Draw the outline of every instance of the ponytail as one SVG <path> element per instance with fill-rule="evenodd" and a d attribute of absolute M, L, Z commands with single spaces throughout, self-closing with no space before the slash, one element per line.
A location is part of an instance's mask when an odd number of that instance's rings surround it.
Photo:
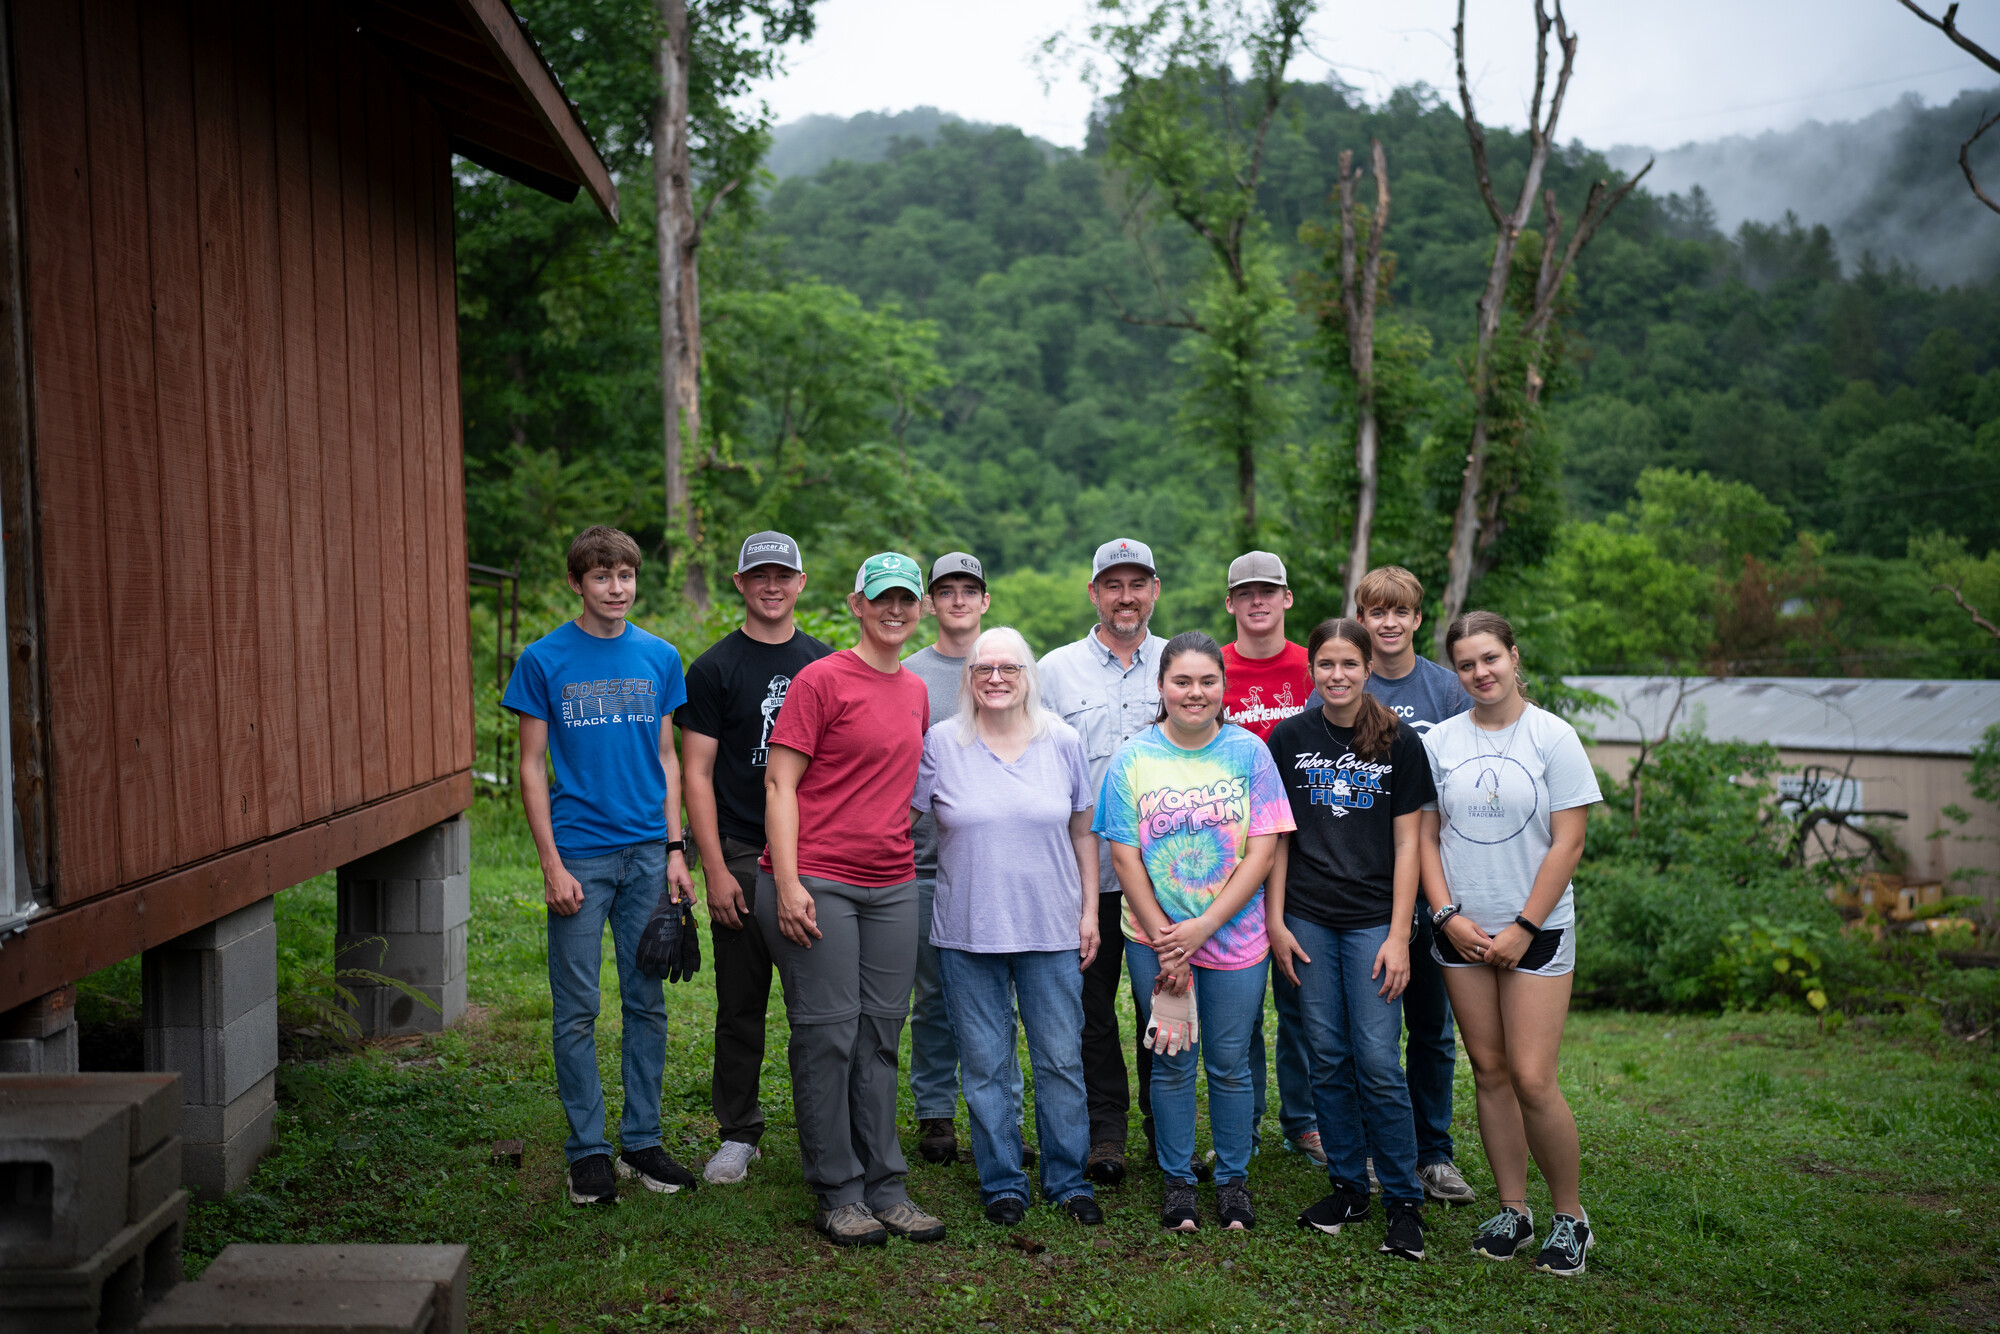
<path fill-rule="evenodd" d="M 1356 721 L 1353 748 L 1359 758 L 1378 762 L 1387 758 L 1398 731 L 1399 721 L 1394 713 L 1364 689 Z M 1308 639 L 1308 663 L 1316 660 L 1318 650 L 1333 638 L 1356 646 L 1365 664 L 1372 666 L 1372 642 L 1365 627 L 1354 619 L 1342 617 L 1326 620 L 1314 628 Z"/>

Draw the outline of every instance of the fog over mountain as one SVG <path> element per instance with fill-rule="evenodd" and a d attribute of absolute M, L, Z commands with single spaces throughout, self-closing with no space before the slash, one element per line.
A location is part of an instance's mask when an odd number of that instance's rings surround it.
<path fill-rule="evenodd" d="M 775 126 L 766 165 L 778 178 L 812 174 L 834 160 L 864 163 L 882 160 L 896 138 L 930 143 L 945 123 L 962 124 L 975 131 L 995 128 L 930 106 L 921 106 L 900 112 L 867 112 L 850 118 L 833 115 L 810 115 Z M 1043 142 L 1045 152 L 1064 151 Z"/>

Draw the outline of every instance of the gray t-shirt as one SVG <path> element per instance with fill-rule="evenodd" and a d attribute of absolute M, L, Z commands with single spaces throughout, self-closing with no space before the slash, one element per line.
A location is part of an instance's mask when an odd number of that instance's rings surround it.
<path fill-rule="evenodd" d="M 1070 816 L 1095 804 L 1079 733 L 1058 719 L 1049 719 L 1047 732 L 1011 763 L 1005 763 L 977 737 L 962 744 L 957 721 L 942 722 L 927 733 L 912 805 L 935 816 L 938 832 L 938 867 L 930 940 L 934 946 L 981 954 L 1078 950 L 1082 884 L 1069 829 Z"/>
<path fill-rule="evenodd" d="M 1438 724 L 1471 708 L 1472 702 L 1454 672 L 1427 658 L 1417 656 L 1413 670 L 1401 678 L 1387 679 L 1372 673 L 1366 685 L 1366 692 L 1388 707 L 1422 737 Z"/>
<path fill-rule="evenodd" d="M 916 674 L 924 683 L 929 694 L 930 709 L 927 727 L 933 727 L 958 713 L 960 706 L 960 691 L 966 659 L 949 657 L 938 652 L 935 646 L 927 646 L 904 660 L 902 665 Z M 937 837 L 933 818 L 927 814 L 919 818 L 912 830 L 915 852 L 916 876 L 922 880 L 936 877 L 938 864 Z"/>
<path fill-rule="evenodd" d="M 1468 712 L 1434 726 L 1423 738 L 1436 789 L 1441 819 L 1440 847 L 1447 890 L 1468 919 L 1495 936 L 1523 910 L 1552 843 L 1551 814 L 1602 800 L 1594 770 L 1572 725 L 1531 704 L 1513 726 L 1495 732 L 1478 728 Z M 1551 928 L 1569 927 L 1574 921 L 1573 890 L 1568 886 L 1542 925 Z"/>

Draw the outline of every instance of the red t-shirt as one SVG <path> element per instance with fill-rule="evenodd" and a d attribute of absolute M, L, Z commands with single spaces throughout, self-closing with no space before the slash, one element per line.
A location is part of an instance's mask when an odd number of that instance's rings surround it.
<path fill-rule="evenodd" d="M 929 712 L 929 695 L 922 679 L 905 667 L 890 675 L 877 671 L 851 650 L 842 650 L 805 665 L 792 680 L 768 742 L 811 757 L 798 789 L 800 874 L 866 887 L 885 887 L 915 878 L 910 812 Z M 768 846 L 759 864 L 765 871 L 773 869 Z"/>
<path fill-rule="evenodd" d="M 1313 692 L 1305 647 L 1288 641 L 1280 653 L 1269 658 L 1249 658 L 1241 655 L 1233 642 L 1222 647 L 1226 679 L 1224 721 L 1241 725 L 1264 741 L 1279 722 L 1300 713 L 1309 706 Z"/>

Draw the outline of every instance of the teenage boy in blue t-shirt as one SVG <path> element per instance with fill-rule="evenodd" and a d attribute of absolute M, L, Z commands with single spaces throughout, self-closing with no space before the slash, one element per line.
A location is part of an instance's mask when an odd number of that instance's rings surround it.
<path fill-rule="evenodd" d="M 637 972 L 636 947 L 664 887 L 678 900 L 692 899 L 693 888 L 683 852 L 677 760 L 668 718 L 686 699 L 680 655 L 672 645 L 627 621 L 642 555 L 632 537 L 600 525 L 577 535 L 567 557 L 569 584 L 582 600 L 581 614 L 524 650 L 501 703 L 520 716 L 520 791 L 545 881 L 554 1058 L 559 1096 L 569 1123 L 567 1188 L 573 1205 L 616 1203 L 616 1176 L 637 1177 L 648 1189 L 672 1194 L 696 1179 L 661 1148 L 660 1104 L 667 1028 L 662 983 Z M 595 1052 L 602 937 L 607 920 L 612 930 L 621 992 L 623 1108 L 616 1171 L 605 1135 L 605 1100 Z"/>

